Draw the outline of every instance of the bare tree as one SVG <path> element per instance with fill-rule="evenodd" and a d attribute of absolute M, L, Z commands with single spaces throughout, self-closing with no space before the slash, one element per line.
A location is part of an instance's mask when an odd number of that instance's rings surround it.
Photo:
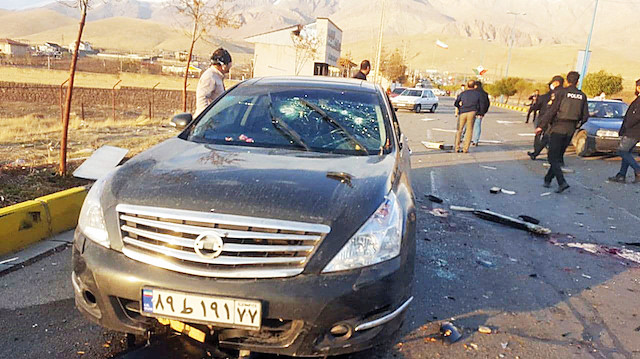
<path fill-rule="evenodd" d="M 72 55 L 72 59 L 70 67 L 70 72 L 63 116 L 63 129 L 61 142 L 60 163 L 60 167 L 59 169 L 60 175 L 65 175 L 67 171 L 67 149 L 68 129 L 75 75 L 79 49 L 86 20 L 87 12 L 93 0 L 74 0 L 61 3 L 78 8 L 81 14 L 77 36 Z"/>
<path fill-rule="evenodd" d="M 319 41 L 315 30 L 301 25 L 300 24 L 296 30 L 292 31 L 291 36 L 296 54 L 295 59 L 295 75 L 299 75 L 306 62 L 315 58 L 319 50 Z"/>
<path fill-rule="evenodd" d="M 189 24 L 183 28 L 187 29 L 187 33 L 191 40 L 187 58 L 187 62 L 184 76 L 183 93 L 183 106 L 182 111 L 186 113 L 187 105 L 187 84 L 189 71 L 195 43 L 208 33 L 212 27 L 221 28 L 230 27 L 237 28 L 241 24 L 233 14 L 233 8 L 226 5 L 231 0 L 169 0 L 173 7 L 184 17 L 188 19 Z"/>

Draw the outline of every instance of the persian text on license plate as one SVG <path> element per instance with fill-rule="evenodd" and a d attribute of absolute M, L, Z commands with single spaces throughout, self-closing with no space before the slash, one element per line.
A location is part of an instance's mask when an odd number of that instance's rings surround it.
<path fill-rule="evenodd" d="M 189 321 L 211 324 L 227 327 L 235 327 L 253 329 L 259 329 L 261 324 L 261 303 L 257 301 L 217 297 L 152 288 L 143 288 L 141 305 L 143 314 L 149 316 L 175 318 L 183 319 Z"/>

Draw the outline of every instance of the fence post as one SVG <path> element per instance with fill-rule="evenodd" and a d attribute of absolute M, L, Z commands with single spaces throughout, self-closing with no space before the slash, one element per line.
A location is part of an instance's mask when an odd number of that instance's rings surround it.
<path fill-rule="evenodd" d="M 61 115 L 61 123 L 64 122 L 64 107 L 63 100 L 64 102 L 63 95 L 63 91 L 64 85 L 70 80 L 68 79 L 61 83 L 60 86 L 59 99 L 59 103 Z"/>
<path fill-rule="evenodd" d="M 84 107 L 84 103 L 82 100 L 81 105 L 81 118 L 84 123 L 85 120 L 85 114 Z"/>
<path fill-rule="evenodd" d="M 112 90 L 112 113 L 113 121 L 117 120 L 116 119 L 116 91 L 115 89 L 117 85 L 122 81 L 120 80 L 119 80 L 113 85 Z"/>
<path fill-rule="evenodd" d="M 152 87 L 151 92 L 151 103 L 150 105 L 149 116 L 151 120 L 153 116 L 153 109 L 155 104 L 154 97 L 154 91 L 156 87 L 161 83 L 159 82 Z"/>

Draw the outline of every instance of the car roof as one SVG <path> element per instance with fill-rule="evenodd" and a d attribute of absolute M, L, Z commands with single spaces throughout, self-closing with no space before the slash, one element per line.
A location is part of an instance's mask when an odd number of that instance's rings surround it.
<path fill-rule="evenodd" d="M 592 98 L 587 100 L 590 102 L 603 102 L 620 103 L 625 103 L 621 100 L 615 99 L 606 99 Z"/>
<path fill-rule="evenodd" d="M 419 91 L 430 90 L 432 89 L 426 88 L 407 88 L 404 90 L 415 90 Z"/>
<path fill-rule="evenodd" d="M 241 83 L 239 86 L 251 86 L 255 85 L 268 86 L 293 87 L 311 87 L 357 91 L 376 93 L 378 85 L 363 80 L 348 78 L 317 76 L 290 76 L 286 77 L 262 77 L 250 79 Z"/>

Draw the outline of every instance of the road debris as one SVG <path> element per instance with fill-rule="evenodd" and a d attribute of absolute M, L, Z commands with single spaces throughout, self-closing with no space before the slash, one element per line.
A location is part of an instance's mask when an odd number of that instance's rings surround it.
<path fill-rule="evenodd" d="M 9 258 L 11 259 L 4 260 L 0 262 L 0 265 L 8 263 L 19 259 L 19 257 L 15 257 L 13 258 Z"/>
<path fill-rule="evenodd" d="M 497 170 L 497 167 L 496 167 L 481 165 L 480 167 L 485 169 L 496 170 Z"/>
<path fill-rule="evenodd" d="M 495 268 L 496 266 L 494 263 L 486 260 L 481 259 L 477 259 L 476 262 L 477 263 L 485 267 L 490 268 Z"/>
<path fill-rule="evenodd" d="M 448 129 L 434 128 L 431 130 L 436 131 L 452 133 L 456 133 L 457 131 L 458 130 Z"/>
<path fill-rule="evenodd" d="M 430 194 L 425 194 L 425 197 L 431 201 L 431 202 L 440 203 L 438 204 L 445 202 L 440 198 Z"/>
<path fill-rule="evenodd" d="M 580 249 L 595 255 L 606 254 L 612 255 L 620 258 L 640 264 L 640 253 L 628 249 L 611 247 L 608 246 L 590 243 L 562 243 L 554 242 L 555 245 L 563 247 L 575 248 Z"/>
<path fill-rule="evenodd" d="M 514 191 L 503 189 L 500 190 L 500 191 L 505 194 L 511 195 L 515 195 L 517 193 Z"/>
<path fill-rule="evenodd" d="M 540 224 L 540 220 L 537 219 L 526 215 L 520 215 L 519 218 L 529 223 L 536 224 L 536 225 Z"/>
<path fill-rule="evenodd" d="M 453 150 L 453 145 L 446 145 L 442 142 L 435 142 L 423 141 L 421 142 L 426 148 L 430 149 L 449 150 Z"/>
<path fill-rule="evenodd" d="M 428 118 L 425 118 L 421 119 L 422 121 L 427 122 L 433 121 L 437 121 L 439 119 Z"/>
<path fill-rule="evenodd" d="M 582 277 L 589 279 L 592 279 L 592 277 L 588 275 L 584 274 L 582 274 Z"/>
<path fill-rule="evenodd" d="M 109 173 L 112 169 L 116 167 L 126 155 L 130 151 L 127 149 L 111 146 L 102 146 L 94 152 L 92 156 L 88 159 L 74 171 L 73 176 L 79 178 L 94 180 L 98 179 Z"/>
<path fill-rule="evenodd" d="M 519 219 L 507 216 L 494 212 L 487 210 L 476 210 L 472 213 L 478 217 L 486 220 L 507 225 L 515 228 L 528 231 L 535 234 L 542 235 L 547 235 L 551 233 L 551 230 L 536 224 L 526 222 Z"/>
<path fill-rule="evenodd" d="M 490 334 L 492 333 L 492 329 L 486 326 L 479 326 L 478 331 L 479 332 L 483 334 Z"/>
<path fill-rule="evenodd" d="M 632 246 L 640 246 L 640 242 L 619 242 L 622 244 Z"/>
<path fill-rule="evenodd" d="M 541 197 L 548 196 L 552 194 L 551 192 L 546 192 L 544 193 L 543 193 L 540 195 Z"/>
<path fill-rule="evenodd" d="M 429 213 L 437 217 L 445 218 L 449 216 L 449 212 L 447 210 L 440 208 L 434 208 L 433 210 L 429 211 Z"/>
<path fill-rule="evenodd" d="M 470 343 L 469 346 L 470 347 L 475 350 L 479 350 L 477 349 L 479 348 L 477 344 L 473 343 Z"/>
<path fill-rule="evenodd" d="M 443 337 L 451 343 L 454 343 L 459 340 L 462 336 L 458 330 L 452 323 L 448 322 L 445 322 L 441 324 L 440 332 Z"/>
<path fill-rule="evenodd" d="M 476 210 L 473 208 L 460 206 L 452 205 L 450 206 L 450 210 L 455 211 L 468 212 L 472 212 Z"/>
<path fill-rule="evenodd" d="M 508 346 L 508 342 L 504 342 L 506 343 L 501 343 L 501 345 L 502 349 L 506 349 Z"/>
<path fill-rule="evenodd" d="M 497 140 L 496 140 L 479 140 L 479 143 L 497 144 L 500 144 L 504 142 Z"/>
<path fill-rule="evenodd" d="M 491 187 L 490 189 L 490 193 L 495 194 L 502 192 L 501 193 L 512 195 L 514 195 L 517 193 L 514 191 L 508 190 L 498 187 Z"/>

